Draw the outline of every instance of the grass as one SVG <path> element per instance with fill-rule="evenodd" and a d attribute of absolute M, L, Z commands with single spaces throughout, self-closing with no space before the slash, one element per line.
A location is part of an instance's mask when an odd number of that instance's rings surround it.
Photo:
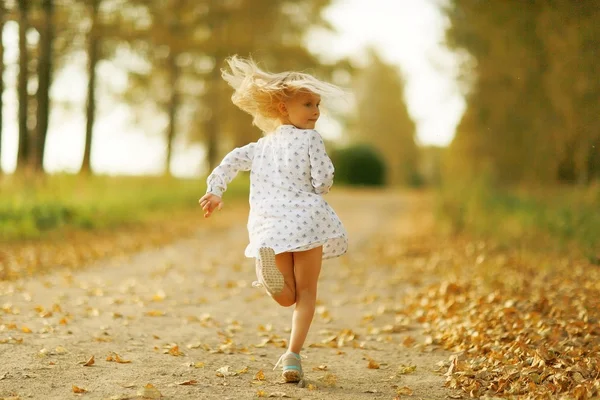
<path fill-rule="evenodd" d="M 600 184 L 587 187 L 559 186 L 550 188 L 523 188 L 502 189 L 480 182 L 467 188 L 455 186 L 442 189 L 439 198 L 438 210 L 442 218 L 447 221 L 454 232 L 466 232 L 482 237 L 491 238 L 510 246 L 521 246 L 546 251 L 550 250 L 562 252 L 574 250 L 590 258 L 592 262 L 599 263 L 600 235 Z"/>
<path fill-rule="evenodd" d="M 33 180 L 9 176 L 0 179 L 0 241 L 34 240 L 46 237 L 51 234 L 66 230 L 103 230 L 138 224 L 157 215 L 167 215 L 170 211 L 197 208 L 197 201 L 206 191 L 205 179 L 181 179 L 161 177 L 115 177 L 103 176 L 86 178 L 69 175 L 53 175 Z M 229 188 L 227 198 L 234 198 L 247 193 L 247 177 L 239 177 Z"/>

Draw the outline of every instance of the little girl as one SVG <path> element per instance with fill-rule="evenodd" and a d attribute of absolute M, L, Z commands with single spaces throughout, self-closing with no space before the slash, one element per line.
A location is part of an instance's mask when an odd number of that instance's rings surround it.
<path fill-rule="evenodd" d="M 333 183 L 334 167 L 326 152 L 322 138 L 314 128 L 320 114 L 319 108 L 321 96 L 328 97 L 343 93 L 336 86 L 320 81 L 308 74 L 296 72 L 268 73 L 259 69 L 254 62 L 233 56 L 227 60 L 231 71 L 223 71 L 223 78 L 236 90 L 231 99 L 235 105 L 253 116 L 253 122 L 266 135 L 257 141 L 231 151 L 207 178 L 207 193 L 198 201 L 209 218 L 213 211 L 222 207 L 222 196 L 228 185 L 239 171 L 250 171 L 250 212 L 247 226 L 250 240 L 244 255 L 256 259 L 257 280 L 252 286 L 263 287 L 276 302 L 285 307 L 294 305 L 291 335 L 287 351 L 274 366 L 283 365 L 283 376 L 286 382 L 298 382 L 303 376 L 300 354 L 314 316 L 317 293 L 317 283 L 323 259 L 339 256 L 347 251 L 347 234 L 339 218 L 322 196 L 329 191 Z"/>

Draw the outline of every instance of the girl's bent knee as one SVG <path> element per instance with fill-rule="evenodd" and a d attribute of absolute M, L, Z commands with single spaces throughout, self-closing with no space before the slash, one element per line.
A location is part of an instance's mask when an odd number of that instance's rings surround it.
<path fill-rule="evenodd" d="M 288 298 L 284 298 L 286 299 L 281 299 L 277 300 L 276 298 L 277 303 L 284 307 L 290 307 L 294 305 L 296 301 Z"/>
<path fill-rule="evenodd" d="M 295 304 L 296 303 L 295 298 L 291 298 L 290 296 L 282 295 L 278 296 L 274 296 L 273 299 L 280 305 L 284 307 L 289 307 Z"/>

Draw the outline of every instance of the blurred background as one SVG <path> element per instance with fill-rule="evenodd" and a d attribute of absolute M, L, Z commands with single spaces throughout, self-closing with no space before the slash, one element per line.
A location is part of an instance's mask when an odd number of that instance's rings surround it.
<path fill-rule="evenodd" d="M 40 143 L 38 170 L 77 173 L 82 167 L 100 174 L 173 174 L 177 176 L 198 176 L 232 146 L 257 139 L 260 134 L 230 102 L 231 90 L 219 77 L 226 57 L 235 54 L 252 57 L 269 71 L 303 70 L 336 82 L 358 95 L 331 104 L 319 127 L 325 137 L 344 144 L 372 134 L 371 121 L 357 127 L 356 122 L 367 117 L 361 104 L 371 103 L 373 118 L 386 113 L 368 97 L 379 73 L 388 71 L 380 84 L 387 89 L 376 96 L 381 104 L 388 104 L 398 128 L 396 132 L 387 134 L 390 140 L 399 135 L 423 145 L 448 145 L 465 103 L 454 80 L 457 62 L 442 42 L 447 19 L 439 5 L 432 1 L 421 2 L 380 0 L 374 5 L 361 0 L 317 1 L 205 1 L 190 5 L 183 1 L 40 1 L 5 1 L 3 38 L 5 79 L 2 166 L 7 173 L 25 167 L 26 142 L 19 142 L 19 136 L 32 137 L 32 149 Z M 29 136 L 22 136 L 24 117 L 19 121 L 25 81 L 28 89 L 27 120 Z M 49 97 L 49 106 L 38 107 L 41 97 Z M 20 57 L 21 42 L 28 51 L 27 58 Z M 27 65 L 27 76 L 18 72 Z"/>
<path fill-rule="evenodd" d="M 439 214 L 451 232 L 464 231 L 510 239 L 550 237 L 552 245 L 583 247 L 591 257 L 596 257 L 600 232 L 600 78 L 597 67 L 600 45 L 600 8 L 597 1 L 348 0 L 0 0 L 0 93 L 0 239 L 36 237 L 45 231 L 68 225 L 88 227 L 118 224 L 137 212 L 185 205 L 201 195 L 204 177 L 230 149 L 258 139 L 262 133 L 230 102 L 231 90 L 219 76 L 229 55 L 251 56 L 268 71 L 302 70 L 349 89 L 350 96 L 324 103 L 325 112 L 316 127 L 328 141 L 340 184 L 433 189 Z"/>

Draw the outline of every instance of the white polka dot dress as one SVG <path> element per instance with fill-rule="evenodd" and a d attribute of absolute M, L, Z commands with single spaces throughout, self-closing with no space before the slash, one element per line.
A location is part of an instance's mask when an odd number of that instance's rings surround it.
<path fill-rule="evenodd" d="M 282 125 L 274 132 L 265 136 L 256 142 L 236 149 L 229 153 L 207 179 L 208 192 L 221 197 L 227 186 L 239 171 L 251 170 L 250 205 L 250 213 L 248 221 L 249 243 L 245 251 L 245 256 L 256 258 L 260 247 L 272 247 L 276 253 L 303 251 L 323 245 L 323 258 L 330 258 L 339 256 L 347 252 L 348 242 L 347 234 L 339 218 L 322 196 L 328 192 L 333 183 L 334 167 L 326 152 L 322 138 L 317 131 L 299 129 L 291 125 Z"/>

